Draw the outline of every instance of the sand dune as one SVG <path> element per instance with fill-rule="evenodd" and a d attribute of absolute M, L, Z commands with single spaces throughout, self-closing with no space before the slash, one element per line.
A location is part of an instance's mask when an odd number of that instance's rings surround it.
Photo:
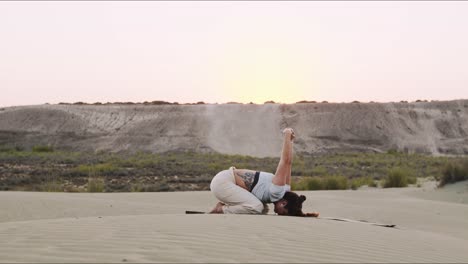
<path fill-rule="evenodd" d="M 216 202 L 210 192 L 148 193 L 109 193 L 101 194 L 65 193 L 0 192 L 0 262 L 189 262 L 389 262 L 393 263 L 400 262 L 466 262 L 468 238 L 468 206 L 466 202 L 447 197 L 468 194 L 464 189 L 468 183 L 458 183 L 457 191 L 435 190 L 431 187 L 395 189 L 365 189 L 354 191 L 315 191 L 303 192 L 308 198 L 304 205 L 305 211 L 319 210 L 322 219 L 273 216 L 231 215 L 184 215 L 185 210 L 208 210 Z M 324 217 L 336 217 L 396 224 L 398 228 L 387 228 L 365 224 L 333 221 Z"/>

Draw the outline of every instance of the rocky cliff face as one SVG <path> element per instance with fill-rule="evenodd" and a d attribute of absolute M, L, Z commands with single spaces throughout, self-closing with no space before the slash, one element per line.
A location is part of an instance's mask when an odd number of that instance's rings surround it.
<path fill-rule="evenodd" d="M 60 149 L 83 151 L 145 151 L 158 152 L 188 150 L 200 152 L 215 152 L 263 157 L 268 156 L 279 156 L 281 148 L 281 130 L 285 127 L 293 127 L 298 135 L 294 147 L 296 152 L 311 153 L 353 151 L 372 151 L 379 152 L 393 149 L 401 151 L 437 154 L 468 154 L 468 100 L 411 103 L 341 103 L 266 104 L 262 105 L 247 104 L 199 105 L 46 105 L 0 108 L 0 146 L 21 146 L 27 148 L 37 145 L 49 144 Z"/>

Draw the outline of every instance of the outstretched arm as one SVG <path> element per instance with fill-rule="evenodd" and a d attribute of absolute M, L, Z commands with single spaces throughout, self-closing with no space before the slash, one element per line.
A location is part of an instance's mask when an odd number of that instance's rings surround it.
<path fill-rule="evenodd" d="M 272 180 L 272 183 L 278 186 L 283 186 L 286 184 L 290 185 L 291 181 L 291 172 L 293 152 L 292 147 L 293 146 L 294 132 L 291 128 L 286 128 L 283 132 L 284 136 L 283 141 L 283 146 L 281 156 L 275 175 Z"/>

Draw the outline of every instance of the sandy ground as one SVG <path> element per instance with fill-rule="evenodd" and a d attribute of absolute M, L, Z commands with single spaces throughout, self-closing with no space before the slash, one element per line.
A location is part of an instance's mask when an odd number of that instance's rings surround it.
<path fill-rule="evenodd" d="M 0 192 L 0 262 L 218 262 L 342 262 L 410 262 L 414 263 L 431 262 L 468 262 L 468 181 L 436 191 L 432 184 L 425 184 L 422 188 L 380 189 L 371 188 L 354 191 L 318 191 L 300 192 L 308 197 L 304 205 L 304 211 L 320 210 L 321 219 L 266 215 L 259 216 L 245 215 L 184 215 L 185 210 L 208 210 L 216 203 L 215 198 L 208 192 L 148 193 L 105 193 L 101 194 L 67 193 Z M 389 228 L 360 223 L 327 220 L 326 217 L 338 217 L 350 219 L 396 224 L 398 228 Z"/>

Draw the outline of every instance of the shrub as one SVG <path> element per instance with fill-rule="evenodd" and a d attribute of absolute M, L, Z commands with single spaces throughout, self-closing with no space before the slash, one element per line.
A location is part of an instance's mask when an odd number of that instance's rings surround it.
<path fill-rule="evenodd" d="M 50 182 L 46 182 L 39 185 L 37 189 L 38 191 L 53 192 L 63 192 L 63 187 L 61 183 L 57 181 L 48 181 Z"/>
<path fill-rule="evenodd" d="M 316 177 L 305 177 L 298 181 L 292 181 L 291 185 L 292 190 L 323 190 L 323 186 L 322 181 L 320 178 Z"/>
<path fill-rule="evenodd" d="M 409 170 L 396 167 L 389 170 L 385 179 L 384 178 L 383 188 L 402 187 L 406 187 L 408 184 L 408 180 L 411 176 Z"/>
<path fill-rule="evenodd" d="M 321 179 L 316 177 L 311 177 L 313 178 L 308 178 L 306 181 L 306 185 L 304 186 L 308 189 L 306 190 L 322 190 L 324 189 L 323 184 Z"/>
<path fill-rule="evenodd" d="M 307 103 L 316 103 L 316 101 L 311 101 L 304 100 L 296 102 L 296 104 Z"/>
<path fill-rule="evenodd" d="M 397 149 L 389 149 L 388 151 L 387 149 L 387 154 L 394 155 L 400 154 L 399 153 Z"/>
<path fill-rule="evenodd" d="M 307 189 L 305 185 L 305 180 L 303 179 L 299 180 L 295 180 L 294 177 L 291 182 L 291 189 L 294 190 L 307 190 Z"/>
<path fill-rule="evenodd" d="M 4 146 L 0 146 L 0 152 L 9 152 L 13 151 L 13 148 Z"/>
<path fill-rule="evenodd" d="M 88 182 L 87 191 L 90 192 L 103 192 L 105 187 L 104 179 L 95 177 L 90 177 L 89 179 L 88 177 Z"/>
<path fill-rule="evenodd" d="M 35 145 L 37 146 L 33 146 L 32 151 L 33 152 L 52 152 L 54 151 L 53 147 L 52 147 L 48 145 Z"/>
<path fill-rule="evenodd" d="M 375 187 L 377 186 L 373 178 L 368 176 L 369 177 L 360 177 L 351 179 L 349 184 L 351 189 L 355 190 L 362 186 L 366 185 L 370 187 Z"/>
<path fill-rule="evenodd" d="M 78 174 L 79 175 L 85 176 L 106 175 L 112 175 L 116 173 L 119 169 L 114 165 L 110 163 L 102 163 L 104 164 L 88 165 L 79 165 L 75 170 Z"/>
<path fill-rule="evenodd" d="M 411 176 L 407 178 L 407 183 L 410 184 L 416 184 L 417 182 L 417 178 L 415 177 Z"/>
<path fill-rule="evenodd" d="M 144 184 L 140 183 L 135 183 L 137 184 L 132 184 L 130 188 L 130 191 L 133 192 L 142 192 L 145 186 Z"/>
<path fill-rule="evenodd" d="M 464 159 L 463 161 L 454 162 L 450 162 L 446 163 L 442 170 L 442 175 L 439 182 L 439 187 L 442 187 L 447 184 L 456 182 L 466 180 L 468 179 L 468 159 Z"/>
<path fill-rule="evenodd" d="M 374 180 L 372 180 L 372 181 L 369 185 L 369 187 L 378 187 L 378 182 Z"/>
<path fill-rule="evenodd" d="M 348 189 L 348 179 L 343 176 L 327 176 L 325 177 L 306 177 L 301 180 L 296 182 L 292 182 L 292 189 L 295 190 L 341 190 Z"/>
<path fill-rule="evenodd" d="M 323 186 L 325 190 L 343 190 L 348 189 L 348 180 L 346 177 L 342 176 L 328 176 L 323 179 Z"/>
<path fill-rule="evenodd" d="M 14 148 L 14 150 L 20 152 L 20 151 L 24 151 L 24 147 L 16 145 Z"/>
<path fill-rule="evenodd" d="M 154 105 L 170 105 L 171 103 L 169 102 L 158 100 L 154 101 L 152 101 L 151 104 Z"/>
<path fill-rule="evenodd" d="M 318 166 L 314 167 L 311 171 L 311 174 L 319 176 L 323 176 L 327 174 L 328 172 L 327 168 L 323 166 Z"/>

